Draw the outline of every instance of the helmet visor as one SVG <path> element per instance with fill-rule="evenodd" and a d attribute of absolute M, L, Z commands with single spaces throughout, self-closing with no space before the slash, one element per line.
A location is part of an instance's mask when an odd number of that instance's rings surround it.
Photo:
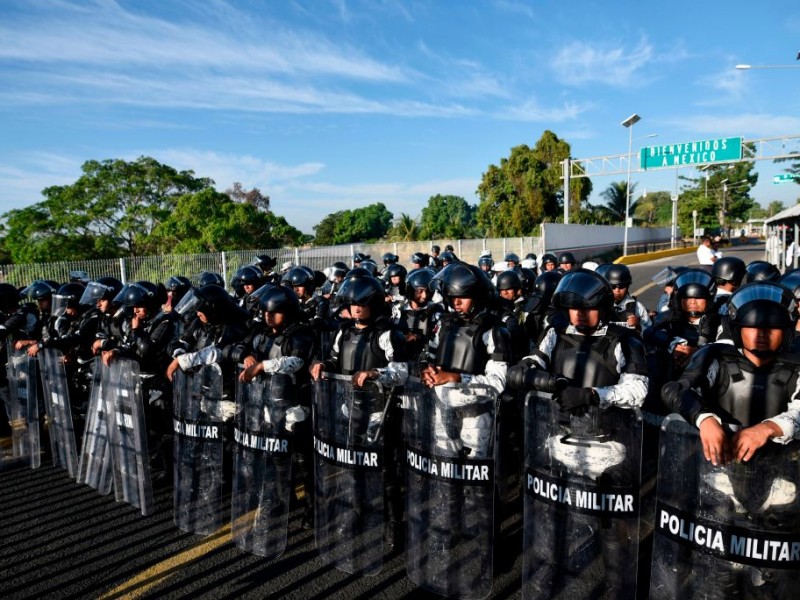
<path fill-rule="evenodd" d="M 186 317 L 188 315 L 192 315 L 200 309 L 204 302 L 202 298 L 197 295 L 195 290 L 193 288 L 183 296 L 179 303 L 175 306 L 174 311 L 182 317 Z"/>
<path fill-rule="evenodd" d="M 80 298 L 80 305 L 93 306 L 111 290 L 111 288 L 98 282 L 89 282 Z"/>

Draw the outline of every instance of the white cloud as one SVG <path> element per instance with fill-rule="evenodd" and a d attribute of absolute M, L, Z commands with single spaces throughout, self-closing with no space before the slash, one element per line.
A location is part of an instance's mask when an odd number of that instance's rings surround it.
<path fill-rule="evenodd" d="M 734 136 L 744 136 L 750 138 L 755 138 L 786 135 L 795 135 L 800 134 L 800 118 L 795 116 L 760 113 L 750 114 L 746 113 L 737 115 L 701 115 L 675 118 L 670 120 L 665 120 L 666 124 L 681 130 L 690 131 L 697 135 L 717 135 L 721 137 Z"/>
<path fill-rule="evenodd" d="M 504 120 L 513 120 L 531 122 L 554 122 L 558 123 L 574 119 L 587 110 L 589 106 L 569 102 L 560 107 L 541 107 L 536 99 L 531 99 L 521 104 L 506 107 L 499 111 L 496 117 Z"/>
<path fill-rule="evenodd" d="M 571 42 L 562 48 L 552 60 L 552 69 L 557 80 L 566 85 L 580 86 L 589 83 L 599 83 L 615 87 L 639 86 L 647 81 L 642 71 L 654 60 L 654 48 L 643 37 L 635 47 L 629 48 L 621 44 L 592 44 L 580 41 Z"/>

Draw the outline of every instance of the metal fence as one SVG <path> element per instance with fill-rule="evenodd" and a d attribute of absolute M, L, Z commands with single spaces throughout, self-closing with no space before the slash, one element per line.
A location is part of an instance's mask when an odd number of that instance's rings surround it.
<path fill-rule="evenodd" d="M 452 245 L 457 257 L 474 264 L 482 253 L 491 251 L 495 260 L 502 259 L 507 252 L 514 252 L 523 257 L 530 252 L 540 255 L 543 251 L 542 238 L 532 237 L 461 240 L 442 240 L 369 244 L 352 244 L 335 246 L 271 249 L 260 249 L 203 254 L 151 256 L 112 259 L 29 264 L 13 264 L 0 266 L 0 280 L 18 286 L 24 286 L 37 279 L 48 279 L 60 282 L 69 281 L 70 271 L 83 270 L 93 279 L 104 276 L 115 276 L 124 282 L 143 280 L 163 282 L 173 275 L 184 275 L 190 278 L 203 270 L 219 272 L 227 283 L 240 266 L 250 264 L 256 255 L 269 255 L 277 260 L 277 270 L 286 264 L 308 266 L 319 271 L 339 260 L 350 266 L 354 253 L 359 252 L 370 255 L 380 266 L 382 254 L 389 252 L 399 255 L 401 264 L 408 264 L 412 254 L 419 251 L 429 252 L 432 245 L 438 245 L 443 251 L 446 245 Z"/>

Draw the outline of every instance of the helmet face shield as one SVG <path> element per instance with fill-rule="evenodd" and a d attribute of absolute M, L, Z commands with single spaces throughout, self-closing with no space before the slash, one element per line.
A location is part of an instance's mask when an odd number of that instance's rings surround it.
<path fill-rule="evenodd" d="M 93 281 L 88 283 L 79 301 L 80 305 L 92 306 L 96 305 L 98 301 L 104 297 L 109 292 L 113 290 L 110 287 L 100 283 Z"/>
<path fill-rule="evenodd" d="M 196 294 L 194 289 L 193 289 L 186 293 L 174 309 L 174 311 L 182 317 L 196 313 L 202 306 L 204 301 Z"/>
<path fill-rule="evenodd" d="M 56 295 L 58 294 L 52 296 L 51 314 L 56 317 L 63 316 L 69 306 L 70 300 L 74 300 L 68 296 Z"/>
<path fill-rule="evenodd" d="M 651 279 L 655 284 L 657 286 L 662 288 L 666 286 L 675 280 L 676 274 L 674 270 L 670 267 L 665 267 L 665 268 L 656 273 Z"/>

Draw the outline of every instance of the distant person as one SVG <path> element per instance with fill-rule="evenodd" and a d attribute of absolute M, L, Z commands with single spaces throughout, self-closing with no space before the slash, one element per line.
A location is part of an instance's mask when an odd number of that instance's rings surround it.
<path fill-rule="evenodd" d="M 766 242 L 767 261 L 780 268 L 780 260 L 782 252 L 781 241 L 773 230 L 770 234 Z"/>
<path fill-rule="evenodd" d="M 800 246 L 798 246 L 797 242 L 793 240 L 787 248 L 785 256 L 785 270 L 787 271 L 795 267 L 794 260 L 796 258 L 800 259 Z M 797 262 L 800 264 L 800 261 Z"/>
<path fill-rule="evenodd" d="M 717 258 L 712 247 L 712 242 L 710 236 L 703 236 L 701 243 L 696 252 L 698 261 L 700 265 L 712 265 L 716 262 Z"/>

